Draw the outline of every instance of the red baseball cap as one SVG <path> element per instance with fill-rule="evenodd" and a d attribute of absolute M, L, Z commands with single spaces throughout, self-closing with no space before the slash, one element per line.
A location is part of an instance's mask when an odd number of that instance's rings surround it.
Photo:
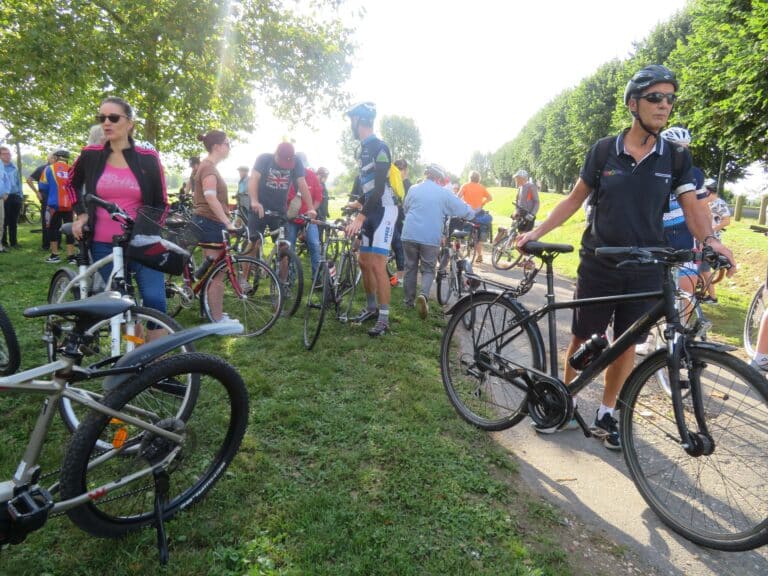
<path fill-rule="evenodd" d="M 276 165 L 283 169 L 293 169 L 295 165 L 295 150 L 293 145 L 288 142 L 282 142 L 277 148 L 275 156 Z"/>

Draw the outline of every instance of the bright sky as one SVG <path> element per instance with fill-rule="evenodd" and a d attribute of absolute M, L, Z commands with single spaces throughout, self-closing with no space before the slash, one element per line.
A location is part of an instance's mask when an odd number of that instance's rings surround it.
<path fill-rule="evenodd" d="M 563 90 L 573 86 L 612 58 L 626 58 L 632 50 L 632 43 L 644 39 L 658 23 L 666 21 L 685 5 L 685 0 L 645 0 L 640 3 L 621 0 L 537 0 L 521 2 L 505 0 L 478 0 L 450 3 L 433 0 L 391 0 L 384 2 L 354 0 L 344 13 L 364 2 L 367 14 L 357 27 L 353 73 L 347 87 L 354 101 L 367 100 L 375 101 L 379 115 L 398 115 L 413 118 L 422 136 L 422 161 L 439 163 L 459 175 L 474 151 L 492 152 L 514 137 L 532 115 Z M 292 130 L 289 125 L 262 113 L 257 131 L 248 142 L 237 145 L 220 169 L 226 178 L 235 177 L 238 164 L 252 165 L 258 153 L 273 151 L 282 139 L 295 139 L 297 150 L 306 152 L 311 167 L 328 166 L 332 180 L 342 168 L 338 141 L 342 131 L 349 128 L 341 109 L 336 117 L 319 118 L 315 130 L 304 127 Z"/>

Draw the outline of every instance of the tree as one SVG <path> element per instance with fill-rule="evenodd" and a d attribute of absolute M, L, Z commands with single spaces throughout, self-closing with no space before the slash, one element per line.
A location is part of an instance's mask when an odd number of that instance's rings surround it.
<path fill-rule="evenodd" d="M 481 183 L 488 185 L 494 181 L 493 158 L 492 152 L 484 153 L 478 151 L 474 151 L 468 164 L 466 165 L 462 174 L 462 181 L 467 181 L 469 173 L 474 170 L 480 174 L 481 178 Z"/>
<path fill-rule="evenodd" d="M 393 115 L 388 116 L 382 116 L 380 122 L 380 132 L 382 140 L 389 146 L 393 160 L 403 158 L 407 160 L 409 164 L 415 164 L 420 159 L 421 139 L 420 132 L 413 119 L 401 116 Z"/>
<path fill-rule="evenodd" d="M 194 134 L 215 127 L 231 132 L 254 130 L 257 95 L 284 117 L 307 122 L 317 113 L 330 111 L 345 96 L 340 87 L 350 73 L 350 32 L 337 17 L 326 16 L 341 0 L 317 0 L 301 11 L 277 0 L 242 0 L 222 3 L 215 0 L 127 0 L 116 4 L 102 0 L 4 0 L 0 16 L 0 84 L 5 88 L 0 103 L 0 118 L 16 139 L 82 144 L 100 99 L 109 94 L 122 95 L 138 109 L 140 135 L 162 150 L 188 154 L 195 145 Z"/>

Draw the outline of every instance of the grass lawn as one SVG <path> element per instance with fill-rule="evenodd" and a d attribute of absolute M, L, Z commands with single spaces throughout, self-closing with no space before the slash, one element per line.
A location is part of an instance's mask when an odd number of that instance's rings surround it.
<path fill-rule="evenodd" d="M 306 353 L 301 343 L 303 305 L 296 318 L 282 319 L 265 336 L 249 339 L 209 339 L 198 347 L 222 355 L 239 368 L 251 394 L 250 424 L 243 446 L 227 474 L 204 501 L 168 524 L 172 562 L 163 573 L 188 575 L 411 574 L 563 575 L 582 572 L 579 555 L 568 554 L 561 513 L 534 496 L 520 482 L 514 457 L 496 445 L 489 435 L 462 423 L 443 393 L 438 362 L 439 340 L 445 321 L 435 305 L 426 323 L 401 308 L 401 289 L 394 289 L 392 334 L 375 341 L 366 336 L 367 327 L 343 326 L 328 318 L 314 351 Z M 55 518 L 25 542 L 0 553 L 0 574 L 106 574 L 114 575 L 159 573 L 154 532 L 148 529 L 117 541 L 101 540 L 84 535 L 65 518 Z M 46 301 L 48 283 L 56 266 L 44 264 L 38 237 L 22 226 L 22 249 L 0 256 L 0 300 L 13 319 L 22 344 L 24 369 L 44 361 L 40 321 L 22 319 L 23 308 Z M 738 344 L 746 306 L 766 267 L 765 237 L 749 232 L 747 223 L 733 224 L 724 238 L 737 254 L 741 268 L 739 274 L 719 288 L 720 306 L 709 310 L 718 336 Z M 11 477 L 40 404 L 28 396 L 0 394 L 0 478 Z M 56 472 L 68 437 L 58 419 L 43 455 L 43 473 Z M 496 225 L 507 225 L 515 191 L 495 187 L 492 208 Z M 577 243 L 584 219 L 580 215 L 545 240 Z M 571 277 L 575 271 L 575 255 L 558 259 L 557 270 Z M 541 214 L 546 214 L 562 196 L 543 194 Z M 178 317 L 185 326 L 200 322 L 193 310 Z M 617 559 L 627 552 L 620 547 L 614 547 Z"/>

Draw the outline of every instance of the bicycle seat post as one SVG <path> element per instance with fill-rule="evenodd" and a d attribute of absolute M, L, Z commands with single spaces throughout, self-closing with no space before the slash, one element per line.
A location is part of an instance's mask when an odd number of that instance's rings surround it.
<path fill-rule="evenodd" d="M 557 378 L 559 371 L 557 352 L 557 339 L 556 310 L 552 309 L 547 313 L 548 329 L 548 335 L 550 354 L 550 375 Z M 546 300 L 548 305 L 555 304 L 554 273 L 553 261 L 555 257 L 551 254 L 542 254 L 541 258 L 545 264 L 546 268 L 547 289 Z"/>

